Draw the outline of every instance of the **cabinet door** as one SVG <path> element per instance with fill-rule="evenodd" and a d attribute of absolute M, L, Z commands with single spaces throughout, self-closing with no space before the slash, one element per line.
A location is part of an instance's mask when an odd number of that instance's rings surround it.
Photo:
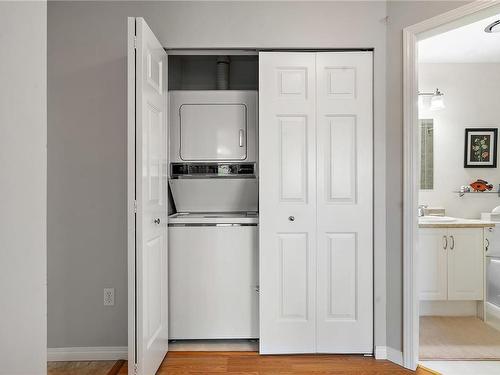
<path fill-rule="evenodd" d="M 449 241 L 448 262 L 448 300 L 483 300 L 483 228 L 460 228 L 458 229 L 449 229 L 448 234 Z"/>
<path fill-rule="evenodd" d="M 371 353 L 373 349 L 373 211 L 373 163 L 372 56 L 372 52 L 320 52 L 316 56 L 317 86 L 317 217 L 318 274 L 317 283 L 317 351 L 321 353 Z"/>
<path fill-rule="evenodd" d="M 259 168 L 260 290 L 260 352 L 265 354 L 288 353 L 306 353 L 315 352 L 316 304 L 316 194 L 315 157 L 316 150 L 315 117 L 315 53 L 304 53 L 264 52 L 259 54 Z"/>
<path fill-rule="evenodd" d="M 417 277 L 419 288 L 419 292 L 420 300 L 447 300 L 447 252 L 450 245 L 447 235 L 447 229 L 420 229 L 418 239 L 418 252 L 417 256 L 418 262 L 418 272 Z"/>

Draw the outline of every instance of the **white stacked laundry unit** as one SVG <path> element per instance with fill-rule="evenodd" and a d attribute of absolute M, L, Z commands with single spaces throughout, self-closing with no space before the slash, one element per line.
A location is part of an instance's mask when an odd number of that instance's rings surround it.
<path fill-rule="evenodd" d="M 216 91 L 205 90 L 201 91 L 170 91 L 170 174 L 169 183 L 176 212 L 169 217 L 169 339 L 241 339 L 258 338 L 259 331 L 258 314 L 258 194 L 257 171 L 257 91 L 224 90 Z"/>

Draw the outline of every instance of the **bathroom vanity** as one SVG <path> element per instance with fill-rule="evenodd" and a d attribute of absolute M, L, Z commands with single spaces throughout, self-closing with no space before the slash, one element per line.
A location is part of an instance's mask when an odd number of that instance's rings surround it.
<path fill-rule="evenodd" d="M 455 219 L 424 218 L 419 221 L 418 264 L 418 279 L 420 300 L 425 301 L 483 301 L 485 296 L 484 288 L 485 282 L 484 274 L 485 254 L 488 243 L 488 229 L 494 227 L 494 223 L 479 220 Z"/>

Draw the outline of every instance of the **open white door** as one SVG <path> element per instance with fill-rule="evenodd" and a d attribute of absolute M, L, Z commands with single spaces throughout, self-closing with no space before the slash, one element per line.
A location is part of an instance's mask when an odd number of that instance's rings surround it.
<path fill-rule="evenodd" d="M 129 374 L 154 375 L 168 351 L 167 260 L 167 157 L 167 55 L 160 43 L 142 18 L 128 18 L 128 216 L 129 328 Z"/>

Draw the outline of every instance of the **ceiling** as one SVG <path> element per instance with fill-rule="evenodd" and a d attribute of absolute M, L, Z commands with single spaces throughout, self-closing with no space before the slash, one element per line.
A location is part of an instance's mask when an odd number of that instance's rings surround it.
<path fill-rule="evenodd" d="M 437 35 L 419 42 L 419 62 L 424 63 L 500 63 L 500 32 L 494 33 L 488 33 L 484 32 L 485 27 L 494 21 L 500 19 L 500 14 L 487 18 Z"/>

